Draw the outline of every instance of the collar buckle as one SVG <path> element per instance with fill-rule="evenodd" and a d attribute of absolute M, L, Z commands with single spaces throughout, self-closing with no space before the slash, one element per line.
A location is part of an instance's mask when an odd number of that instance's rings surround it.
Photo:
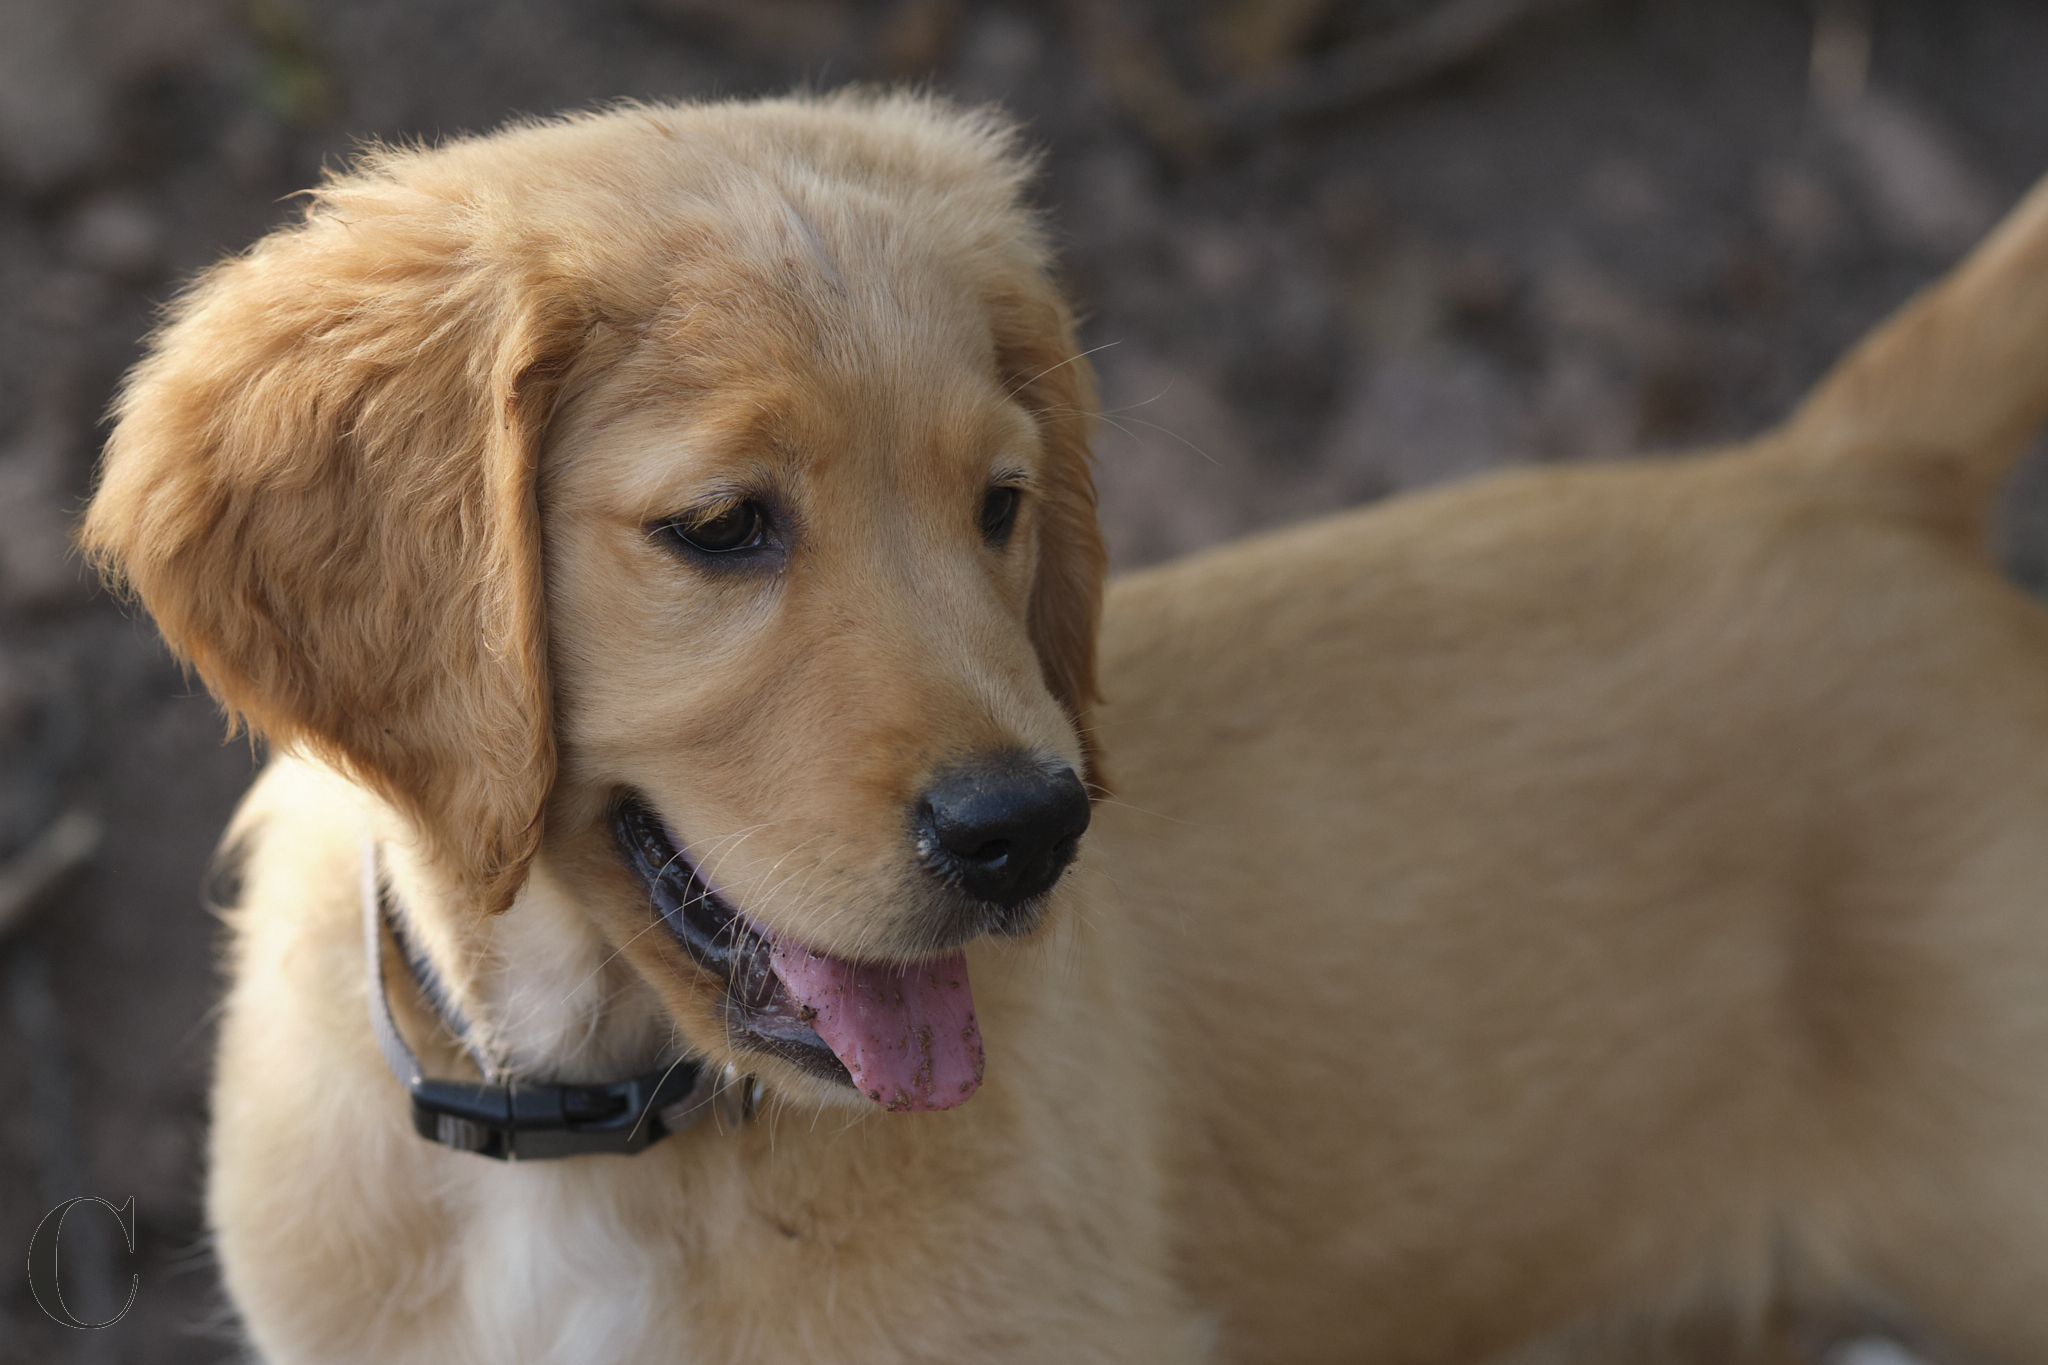
<path fill-rule="evenodd" d="M 419 1135 L 438 1144 L 501 1160 L 536 1160 L 595 1154 L 632 1155 L 698 1120 L 714 1102 L 716 1087 L 707 1069 L 688 1061 L 619 1082 L 575 1085 L 520 1083 L 501 1085 L 415 1076 L 409 1083 L 413 1127 Z"/>

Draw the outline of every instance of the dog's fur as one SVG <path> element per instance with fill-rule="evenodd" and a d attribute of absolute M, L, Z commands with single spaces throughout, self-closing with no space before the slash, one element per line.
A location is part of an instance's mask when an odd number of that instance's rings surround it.
<path fill-rule="evenodd" d="M 246 860 L 215 1103 L 210 1212 L 228 1285 L 259 1348 L 275 1361 L 1475 1361 L 1506 1350 L 1637 1351 L 1723 1321 L 1729 1349 L 1760 1348 L 1780 1313 L 1875 1313 L 1993 1361 L 2048 1358 L 2048 622 L 1987 563 L 1984 509 L 2048 401 L 2048 194 L 2037 194 L 1968 265 L 1859 350 L 1780 432 L 1711 458 L 1500 477 L 1256 540 L 1125 580 L 1110 594 L 1094 711 L 1100 567 L 1085 449 L 1093 393 L 1020 189 L 1026 169 L 999 123 L 903 96 L 592 114 L 425 151 L 381 151 L 322 190 L 306 217 L 190 290 L 126 389 L 84 544 L 138 595 L 222 702 L 281 747 L 230 833 Z M 615 792 L 644 791 L 749 915 L 838 953 L 914 955 L 927 908 L 900 869 L 905 794 L 958 754 L 1016 744 L 1096 767 L 1097 824 L 1034 940 L 969 948 L 988 1058 L 983 1091 L 954 1112 L 892 1115 L 725 1038 L 714 986 L 658 931 L 605 834 Z M 764 1077 L 766 1114 L 739 1132 L 697 1127 L 638 1155 L 504 1166 L 419 1142 L 366 1024 L 356 884 L 366 822 L 419 939 L 492 1050 L 524 1075 L 593 1079 L 643 1068 L 672 1042 Z M 795 507 L 802 539 L 772 583 L 706 574 L 662 552 L 645 528 L 684 508 L 766 482 Z M 999 553 L 976 536 L 974 505 L 997 466 L 1029 477 L 1016 539 Z M 400 1020 L 439 1075 L 466 1063 L 406 990 Z"/>

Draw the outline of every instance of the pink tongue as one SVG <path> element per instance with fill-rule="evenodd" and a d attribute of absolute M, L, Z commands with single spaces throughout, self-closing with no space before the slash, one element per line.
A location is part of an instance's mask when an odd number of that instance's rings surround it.
<path fill-rule="evenodd" d="M 945 1110 L 965 1102 L 980 1086 L 985 1062 L 963 953 L 905 966 L 856 964 L 813 952 L 776 939 L 771 945 L 771 963 L 805 1019 L 843 1064 L 862 1093 L 891 1111 Z"/>

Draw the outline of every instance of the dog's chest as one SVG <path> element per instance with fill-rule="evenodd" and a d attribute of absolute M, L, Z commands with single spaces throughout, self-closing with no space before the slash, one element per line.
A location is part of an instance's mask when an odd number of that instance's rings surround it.
<path fill-rule="evenodd" d="M 599 1190 L 587 1171 L 516 1167 L 490 1173 L 503 1178 L 501 1197 L 486 1198 L 472 1213 L 461 1239 L 463 1318 L 477 1360 L 517 1360 L 577 1365 L 593 1362 L 694 1361 L 707 1359 L 685 1306 L 692 1296 L 675 1229 L 665 1238 L 652 1235 L 641 1217 L 623 1217 L 613 1191 Z M 608 1164 L 632 1158 L 595 1158 Z"/>
<path fill-rule="evenodd" d="M 464 1338 L 453 1358 L 571 1365 L 712 1364 L 764 1363 L 815 1355 L 818 1341 L 839 1339 L 857 1323 L 847 1316 L 863 1297 L 852 1284 L 840 1295 L 846 1236 L 836 1220 L 779 1198 L 778 1182 L 751 1179 L 737 1149 L 756 1133 L 687 1132 L 638 1156 L 488 1167 L 468 1191 L 458 1242 L 447 1248 L 460 1264 L 455 1330 Z"/>

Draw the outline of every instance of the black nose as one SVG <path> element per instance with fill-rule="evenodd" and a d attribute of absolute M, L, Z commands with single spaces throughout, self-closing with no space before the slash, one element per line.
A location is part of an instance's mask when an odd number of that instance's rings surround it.
<path fill-rule="evenodd" d="M 1071 861 L 1090 820 L 1090 803 L 1082 783 L 1070 766 L 1038 763 L 1022 755 L 1005 755 L 944 771 L 924 793 L 916 812 L 918 853 L 929 871 L 975 899 L 1004 906 L 1014 906 L 1049 889 Z"/>

